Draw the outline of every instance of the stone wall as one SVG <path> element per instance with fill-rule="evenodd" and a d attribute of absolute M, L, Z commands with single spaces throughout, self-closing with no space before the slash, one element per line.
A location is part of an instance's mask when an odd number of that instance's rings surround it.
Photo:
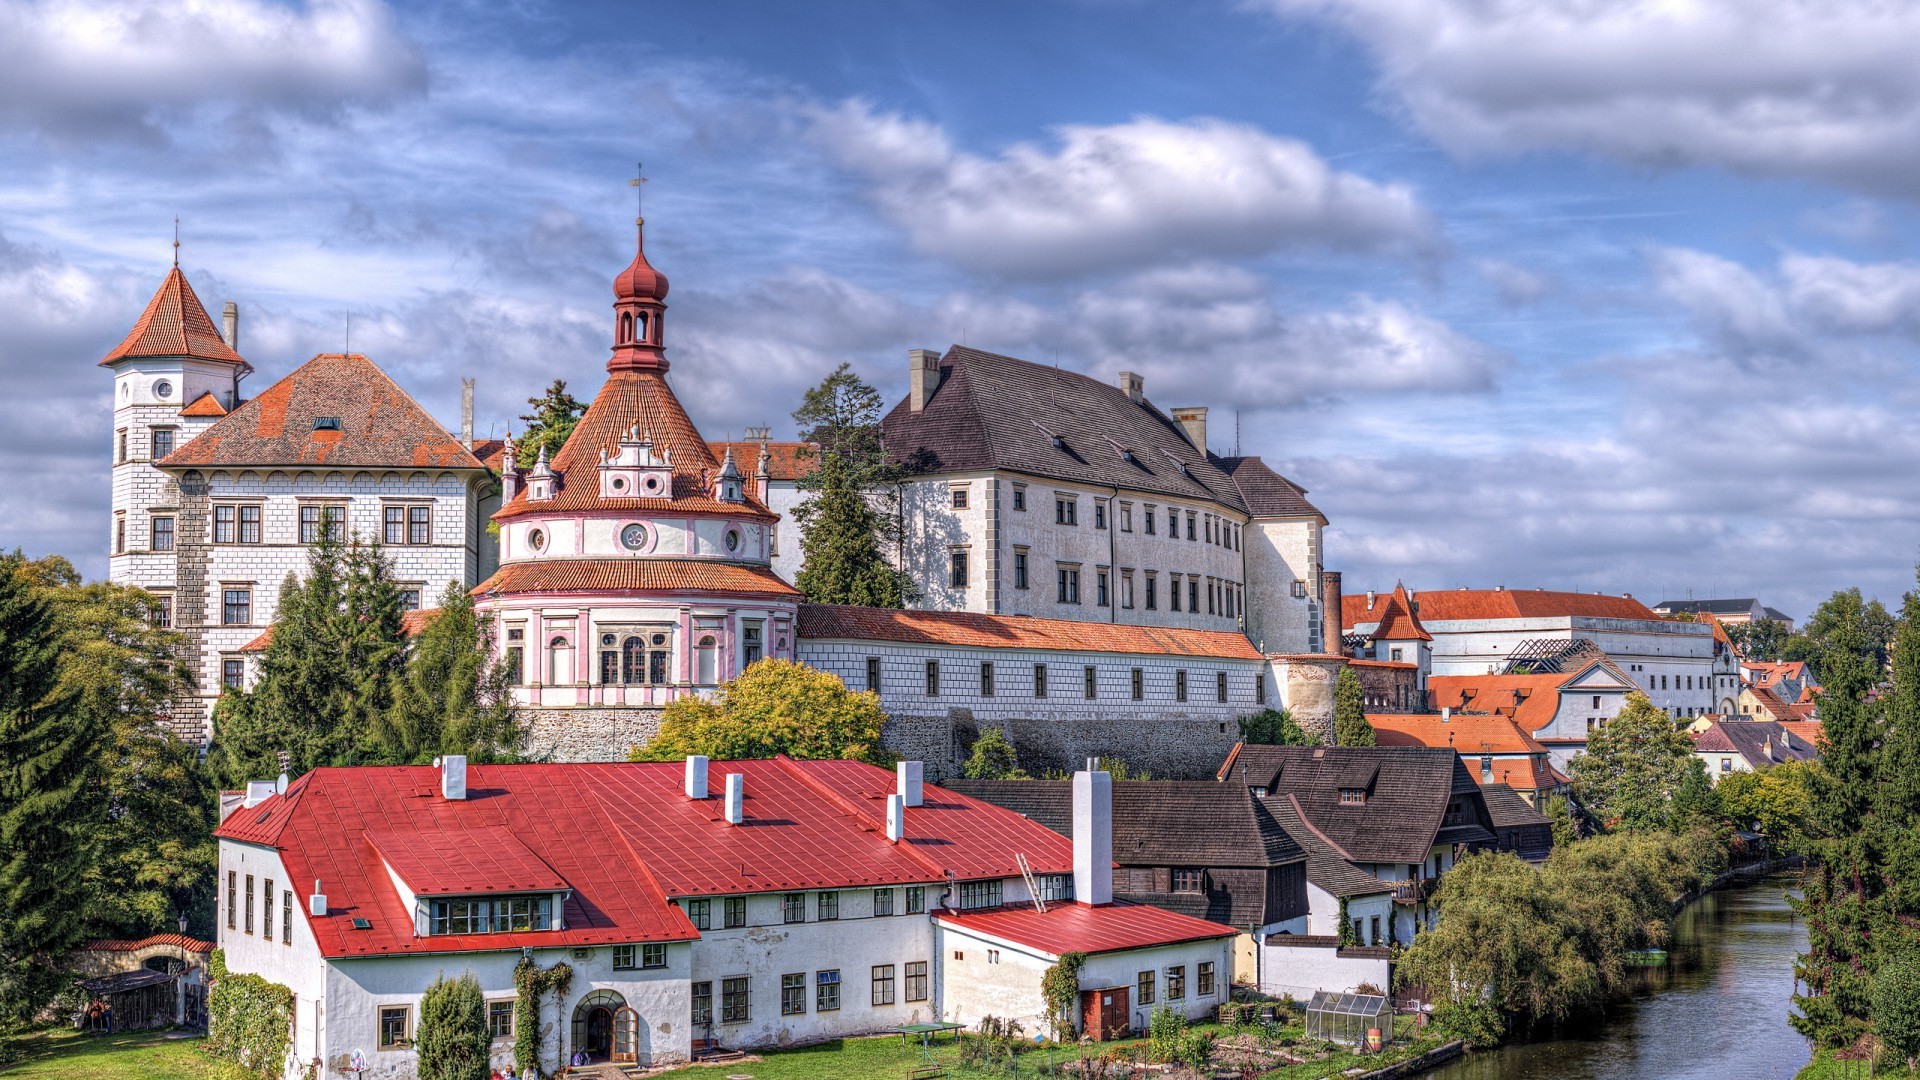
<path fill-rule="evenodd" d="M 1332 744 L 1335 685 L 1340 668 L 1347 664 L 1344 657 L 1321 654 L 1299 654 L 1269 657 L 1276 684 L 1280 687 L 1281 705 L 1308 734 L 1317 736 L 1323 743 Z"/>
<path fill-rule="evenodd" d="M 522 750 L 530 760 L 562 762 L 625 761 L 634 747 L 646 744 L 659 734 L 662 710 L 647 708 L 523 708 L 516 711 L 527 727 Z"/>
<path fill-rule="evenodd" d="M 925 761 L 928 781 L 939 781 L 959 776 L 972 744 L 987 727 L 1000 729 L 1017 750 L 1022 767 L 1035 775 L 1080 767 L 1086 757 L 1118 758 L 1158 779 L 1211 779 L 1238 738 L 1238 725 L 1223 725 L 1211 716 L 1196 717 L 1172 712 L 1161 714 L 1148 723 L 1115 721 L 1110 719 L 1053 717 L 976 719 L 969 709 L 953 709 L 942 715 L 890 715 L 882 737 L 883 748 L 904 758 Z"/>

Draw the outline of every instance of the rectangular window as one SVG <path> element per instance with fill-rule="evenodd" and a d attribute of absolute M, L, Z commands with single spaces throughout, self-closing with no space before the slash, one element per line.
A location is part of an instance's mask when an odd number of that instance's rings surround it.
<path fill-rule="evenodd" d="M 1138 971 L 1134 999 L 1134 1005 L 1149 1005 L 1155 1003 L 1155 974 L 1152 970 Z"/>
<path fill-rule="evenodd" d="M 1057 602 L 1065 604 L 1079 604 L 1079 570 L 1062 566 L 1057 569 Z"/>
<path fill-rule="evenodd" d="M 967 487 L 953 487 L 951 491 L 951 505 L 953 509 L 967 509 L 969 505 L 969 493 Z"/>
<path fill-rule="evenodd" d="M 1380 917 L 1376 915 L 1370 918 L 1370 923 L 1371 935 L 1368 944 L 1377 945 L 1381 942 L 1380 921 Z"/>
<path fill-rule="evenodd" d="M 235 524 L 238 508 L 230 505 L 222 505 L 213 507 L 213 542 L 217 544 L 230 544 L 235 542 Z"/>
<path fill-rule="evenodd" d="M 643 944 L 641 951 L 642 969 L 655 969 L 667 967 L 667 946 L 663 943 Z"/>
<path fill-rule="evenodd" d="M 612 950 L 612 966 L 614 970 L 634 970 L 638 968 L 636 945 L 628 944 L 623 945 L 615 945 Z"/>
<path fill-rule="evenodd" d="M 1181 610 L 1181 584 L 1180 575 L 1170 575 L 1169 588 L 1169 610 L 1177 612 Z"/>
<path fill-rule="evenodd" d="M 1196 963 L 1196 996 L 1200 998 L 1207 998 L 1213 996 L 1215 992 L 1215 962 L 1208 961 Z"/>
<path fill-rule="evenodd" d="M 150 550 L 158 552 L 169 552 L 175 550 L 175 518 L 168 516 L 159 516 L 151 519 L 151 535 Z"/>
<path fill-rule="evenodd" d="M 411 586 L 398 589 L 401 609 L 408 611 L 417 611 L 421 609 L 422 603 L 422 589 L 417 586 Z"/>
<path fill-rule="evenodd" d="M 1177 540 L 1179 536 L 1179 511 L 1174 508 L 1168 508 L 1167 536 L 1171 539 Z"/>
<path fill-rule="evenodd" d="M 711 980 L 691 983 L 691 1022 L 695 1027 L 711 1025 L 713 1021 L 713 988 Z"/>
<path fill-rule="evenodd" d="M 489 1037 L 493 1040 L 504 1040 L 511 1039 L 513 1035 L 513 1022 L 515 1001 L 511 999 L 487 1002 L 487 1016 Z"/>
<path fill-rule="evenodd" d="M 1171 881 L 1172 891 L 1176 893 L 1203 893 L 1203 870 L 1190 868 L 1176 868 L 1171 871 Z"/>
<path fill-rule="evenodd" d="M 1028 552 L 1024 550 L 1015 550 L 1014 555 L 1014 588 L 1019 589 L 1025 589 L 1029 588 L 1028 579 Z"/>
<path fill-rule="evenodd" d="M 273 940 L 275 888 L 273 879 L 263 879 L 262 886 L 262 924 L 261 928 L 263 937 L 268 941 Z"/>
<path fill-rule="evenodd" d="M 1120 604 L 1123 609 L 1132 609 L 1135 604 L 1134 579 L 1131 572 L 1123 571 L 1120 580 Z"/>
<path fill-rule="evenodd" d="M 1041 875 L 1036 878 L 1040 899 L 1047 902 L 1060 901 L 1069 901 L 1073 899 L 1073 877 L 1067 874 Z"/>
<path fill-rule="evenodd" d="M 1109 583 L 1109 572 L 1100 569 L 1096 574 L 1096 605 L 1103 607 L 1110 606 Z"/>
<path fill-rule="evenodd" d="M 1107 529 L 1107 504 L 1103 501 L 1097 499 L 1094 503 L 1095 519 L 1095 528 L 1101 530 Z"/>
<path fill-rule="evenodd" d="M 1339 788 L 1338 793 L 1338 802 L 1342 805 L 1364 805 L 1366 801 L 1366 791 L 1362 788 Z"/>
<path fill-rule="evenodd" d="M 1190 511 L 1186 513 L 1186 539 L 1194 542 L 1197 538 L 1197 531 L 1196 526 L 1197 520 L 1197 516 L 1196 512 Z"/>
<path fill-rule="evenodd" d="M 162 593 L 154 595 L 154 606 L 152 610 L 151 621 L 154 627 L 162 629 L 172 628 L 173 622 L 173 609 L 174 599 L 171 593 Z"/>
<path fill-rule="evenodd" d="M 926 886 L 915 885 L 906 887 L 906 914 L 922 914 L 926 912 Z"/>
<path fill-rule="evenodd" d="M 816 986 L 816 1010 L 823 1012 L 839 1010 L 841 1001 L 841 974 L 838 969 L 818 971 L 815 976 Z"/>
<path fill-rule="evenodd" d="M 1169 1002 L 1184 1000 L 1186 980 L 1184 965 L 1177 965 L 1166 968 L 1166 997 Z"/>
<path fill-rule="evenodd" d="M 1025 512 L 1026 508 L 1026 486 L 1022 484 L 1013 484 L 1012 489 L 1012 510 Z"/>
<path fill-rule="evenodd" d="M 1070 498 L 1056 496 L 1056 524 L 1073 525 L 1077 524 L 1077 500 Z"/>
<path fill-rule="evenodd" d="M 505 664 L 510 685 L 525 685 L 524 645 L 510 645 L 505 651 Z"/>
<path fill-rule="evenodd" d="M 259 505 L 238 506 L 238 542 L 242 544 L 258 544 L 262 542 L 261 527 L 262 509 Z"/>
<path fill-rule="evenodd" d="M 891 1005 L 895 1003 L 895 965 L 875 965 L 872 969 L 872 1006 Z"/>
<path fill-rule="evenodd" d="M 1132 512 L 1130 504 L 1123 503 L 1119 509 L 1119 527 L 1122 532 L 1132 532 Z"/>
<path fill-rule="evenodd" d="M 1144 686 L 1143 669 L 1133 668 L 1131 672 L 1131 695 L 1133 700 L 1143 700 L 1144 694 Z"/>
<path fill-rule="evenodd" d="M 1221 703 L 1225 703 L 1228 699 L 1228 675 L 1224 672 L 1218 672 L 1216 676 L 1216 700 Z"/>
<path fill-rule="evenodd" d="M 1148 610 L 1157 610 L 1157 577 L 1149 572 L 1145 577 L 1145 586 L 1144 607 Z"/>
<path fill-rule="evenodd" d="M 743 668 L 759 661 L 764 658 L 764 647 L 763 624 L 762 620 L 742 620 L 741 663 Z"/>
<path fill-rule="evenodd" d="M 406 507 L 397 505 L 388 505 L 383 508 L 383 543 L 390 546 L 397 546 L 405 542 L 405 521 Z"/>
<path fill-rule="evenodd" d="M 1175 684 L 1176 700 L 1182 702 L 1187 701 L 1187 671 L 1181 670 L 1175 672 Z"/>
<path fill-rule="evenodd" d="M 781 975 L 781 1015 L 799 1015 L 805 1013 L 806 973 L 792 973 Z M 956 488 L 956 498 L 961 498 L 964 493 Z"/>
<path fill-rule="evenodd" d="M 255 880 L 254 875 L 247 875 L 245 879 L 245 897 L 244 932 L 249 935 L 253 935 L 255 928 L 254 920 Z"/>
<path fill-rule="evenodd" d="M 904 965 L 905 987 L 905 1000 L 911 1002 L 928 1000 L 928 963 L 924 962 L 909 962 Z"/>
<path fill-rule="evenodd" d="M 886 917 L 894 914 L 894 894 L 891 888 L 882 888 L 873 890 L 873 915 L 877 917 Z"/>
<path fill-rule="evenodd" d="M 306 504 L 299 507 L 299 542 L 303 544 L 318 544 L 323 535 L 336 542 L 345 541 L 345 507 L 332 505 Z"/>
<path fill-rule="evenodd" d="M 804 893 L 785 893 L 783 899 L 783 921 L 788 924 L 805 923 L 806 897 Z"/>
<path fill-rule="evenodd" d="M 1156 535 L 1156 508 L 1151 505 L 1144 505 L 1142 517 L 1145 535 Z"/>
<path fill-rule="evenodd" d="M 1097 696 L 1097 668 L 1091 664 L 1083 667 L 1083 697 L 1088 700 L 1094 700 Z"/>
<path fill-rule="evenodd" d="M 981 696 L 989 697 L 994 696 L 994 671 L 993 662 L 981 662 L 980 669 L 980 692 Z"/>
<path fill-rule="evenodd" d="M 432 543 L 432 507 L 428 505 L 416 505 L 408 508 L 408 543 L 412 545 L 428 545 Z"/>
<path fill-rule="evenodd" d="M 228 872 L 226 906 L 226 925 L 229 930 L 235 929 L 236 913 L 238 909 L 237 896 L 237 870 Z"/>
<path fill-rule="evenodd" d="M 1591 707 L 1596 710 L 1601 707 L 1601 697 L 1598 695 L 1593 695 Z"/>
<path fill-rule="evenodd" d="M 282 927 L 281 934 L 282 943 L 286 945 L 292 945 L 292 925 L 293 895 L 290 889 L 282 891 L 281 918 Z"/>
<path fill-rule="evenodd" d="M 881 667 L 880 658 L 876 656 L 866 657 L 866 690 L 879 694 L 881 688 Z"/>
<path fill-rule="evenodd" d="M 711 928 L 711 900 L 706 898 L 698 898 L 685 901 L 686 914 L 696 930 L 707 930 Z"/>
<path fill-rule="evenodd" d="M 968 583 L 968 553 L 963 550 L 955 550 L 950 553 L 950 563 L 949 586 L 953 588 L 965 588 Z"/>
<path fill-rule="evenodd" d="M 750 1021 L 750 980 L 746 977 L 736 977 L 722 980 L 721 1022 L 726 1023 L 744 1023 Z"/>
<path fill-rule="evenodd" d="M 1187 585 L 1188 611 L 1198 613 L 1198 579 L 1194 577 L 1189 577 Z"/>
<path fill-rule="evenodd" d="M 241 689 L 244 685 L 244 661 L 239 659 L 222 659 L 222 686 L 226 689 Z"/>
<path fill-rule="evenodd" d="M 456 935 L 552 930 L 552 897 L 549 893 L 527 896 L 510 896 L 482 899 L 433 900 L 430 904 L 429 932 L 433 935 Z"/>
<path fill-rule="evenodd" d="M 128 433 L 126 429 L 118 429 L 117 436 L 116 463 L 125 463 L 128 459 Z"/>
<path fill-rule="evenodd" d="M 1047 664 L 1035 664 L 1033 669 L 1034 677 L 1034 697 L 1039 698 L 1047 698 Z"/>
<path fill-rule="evenodd" d="M 830 921 L 839 919 L 839 898 L 840 894 L 836 891 L 818 893 L 816 900 L 816 916 L 819 921 Z"/>
<path fill-rule="evenodd" d="M 1261 705 L 1265 705 L 1267 700 L 1267 694 L 1266 685 L 1263 675 L 1256 673 L 1255 680 L 1255 703 Z"/>
<path fill-rule="evenodd" d="M 939 667 L 937 661 L 930 660 L 925 662 L 925 678 L 926 696 L 936 698 L 939 694 Z"/>
<path fill-rule="evenodd" d="M 968 910 L 1002 906 L 1002 879 L 995 878 L 986 880 L 962 882 L 959 889 L 958 910 Z"/>
<path fill-rule="evenodd" d="M 379 1008 L 379 1025 L 378 1046 L 380 1050 L 405 1049 L 409 1044 L 409 1031 L 410 1009 L 405 1006 Z"/>

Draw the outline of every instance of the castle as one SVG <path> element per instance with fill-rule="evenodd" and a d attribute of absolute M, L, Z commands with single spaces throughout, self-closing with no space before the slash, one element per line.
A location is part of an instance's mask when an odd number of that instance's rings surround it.
<path fill-rule="evenodd" d="M 805 458 L 792 443 L 707 443 L 668 382 L 665 276 L 648 262 L 638 222 L 635 258 L 615 278 L 608 376 L 560 452 L 519 469 L 512 442 L 473 439 L 470 386 L 460 433 L 447 431 L 364 355 L 320 354 L 250 398 L 233 304 L 217 328 L 176 264 L 127 337 L 101 361 L 116 380 L 111 579 L 153 591 L 167 623 L 184 634 L 197 688 L 170 717 L 182 737 L 208 742 L 217 695 L 247 682 L 274 619 L 280 584 L 321 536 L 376 538 L 386 547 L 409 608 L 429 609 L 449 583 L 469 588 L 492 621 L 534 755 L 559 760 L 616 760 L 654 735 L 665 702 L 711 691 L 763 656 L 797 659 L 879 694 L 890 718 L 885 744 L 945 775 L 984 726 L 1003 727 L 1031 761 L 1065 765 L 1087 754 L 1119 753 L 1168 775 L 1208 773 L 1237 738 L 1239 716 L 1284 705 L 1309 726 L 1328 722 L 1340 651 L 1338 577 L 1321 567 L 1322 513 L 1260 459 L 1210 453 L 1203 408 L 1160 411 L 1131 372 L 1114 384 L 964 347 L 910 352 L 910 394 L 883 421 L 885 445 L 913 474 L 901 485 L 902 565 L 918 587 L 917 611 L 806 605 L 791 582 L 803 554 L 790 519 Z"/>

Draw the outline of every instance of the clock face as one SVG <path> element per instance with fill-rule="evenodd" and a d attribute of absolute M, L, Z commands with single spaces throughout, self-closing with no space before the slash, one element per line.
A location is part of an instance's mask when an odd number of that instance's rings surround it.
<path fill-rule="evenodd" d="M 621 544 L 631 550 L 637 550 L 644 546 L 646 539 L 646 532 L 644 526 L 636 523 L 625 526 L 620 533 Z"/>

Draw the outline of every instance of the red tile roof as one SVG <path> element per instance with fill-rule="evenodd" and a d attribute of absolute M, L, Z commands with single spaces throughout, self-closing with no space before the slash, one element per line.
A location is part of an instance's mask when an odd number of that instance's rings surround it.
<path fill-rule="evenodd" d="M 732 449 L 738 467 L 743 476 L 750 478 L 756 474 L 761 446 L 765 446 L 769 454 L 768 472 L 770 479 L 778 481 L 791 481 L 812 472 L 817 466 L 817 458 L 801 454 L 803 448 L 814 448 L 813 444 L 802 442 L 715 441 L 708 444 L 710 452 L 716 461 L 723 459 L 727 450 Z"/>
<path fill-rule="evenodd" d="M 1030 904 L 961 912 L 941 911 L 935 915 L 940 923 L 1038 950 L 1054 957 L 1070 952 L 1096 954 L 1236 936 L 1235 928 L 1156 907 L 1122 902 L 1097 907 L 1077 902 L 1051 903 L 1043 914 Z"/>
<path fill-rule="evenodd" d="M 1545 753 L 1545 749 L 1513 719 L 1504 715 L 1478 715 L 1455 713 L 1449 721 L 1436 714 L 1368 714 L 1367 719 L 1376 732 L 1380 745 L 1448 747 L 1463 755 Z"/>
<path fill-rule="evenodd" d="M 504 464 L 504 453 L 505 441 L 501 439 L 476 439 L 470 451 L 483 466 L 496 473 L 500 472 Z"/>
<path fill-rule="evenodd" d="M 209 953 L 216 947 L 216 943 L 193 938 L 177 933 L 160 933 L 140 939 L 97 939 L 80 946 L 81 951 L 112 952 L 131 952 L 154 946 L 185 949 L 190 952 Z"/>
<path fill-rule="evenodd" d="M 876 793 L 894 783 L 886 770 L 851 762 L 799 762 L 783 759 L 711 763 L 712 797 L 698 802 L 684 797 L 682 763 L 470 765 L 466 801 L 441 798 L 438 771 L 428 765 L 315 769 L 253 808 L 234 811 L 216 832 L 220 838 L 276 848 L 302 892 L 317 878 L 329 900 L 328 914 L 316 918 L 301 906 L 324 956 L 475 951 L 688 939 L 699 936 L 670 898 L 908 884 L 1017 875 L 1016 854 L 1024 854 L 1036 873 L 1066 873 L 1072 866 L 1071 840 L 1015 814 L 927 784 L 924 806 L 906 810 L 906 843 L 887 842 Z M 389 859 L 400 861 L 394 872 L 440 886 L 505 890 L 562 881 L 571 889 L 561 931 L 419 937 L 388 876 Z M 721 794 L 728 772 L 745 776 L 745 816 L 741 827 L 724 823 Z M 493 841 L 510 834 L 524 851 L 500 855 Z M 369 920 L 370 929 L 353 930 L 355 918 Z"/>
<path fill-rule="evenodd" d="M 359 354 L 320 354 L 203 431 L 160 462 L 166 468 L 234 466 L 330 466 L 344 468 L 483 468 L 473 455 L 371 361 Z M 338 420 L 338 430 L 317 429 L 320 418 Z"/>
<path fill-rule="evenodd" d="M 228 411 L 218 400 L 211 391 L 206 391 L 179 412 L 179 416 L 196 418 L 207 417 L 217 418 L 227 415 Z"/>
<path fill-rule="evenodd" d="M 438 614 L 439 609 L 423 609 L 404 612 L 402 616 L 402 633 L 408 637 L 417 636 L 423 631 L 431 617 Z M 271 645 L 275 627 L 271 625 L 238 650 L 242 652 L 263 652 Z"/>
<path fill-rule="evenodd" d="M 802 604 L 798 629 L 801 638 L 873 640 L 995 648 L 1026 648 L 1261 660 L 1262 655 L 1242 633 L 1125 625 L 957 612 L 902 610 L 843 605 Z"/>
<path fill-rule="evenodd" d="M 1583 593 L 1536 590 L 1459 590 L 1433 590 L 1412 594 L 1414 614 L 1423 622 L 1560 617 L 1591 617 L 1659 621 L 1659 616 L 1633 598 Z M 1343 625 L 1348 628 L 1378 620 L 1386 607 L 1390 594 L 1376 594 L 1370 603 L 1366 594 L 1348 593 L 1343 596 Z"/>
<path fill-rule="evenodd" d="M 1563 787 L 1570 783 L 1569 778 L 1562 774 L 1548 761 L 1537 761 L 1531 758 L 1496 758 L 1492 763 L 1492 776 L 1484 776 L 1477 762 L 1470 766 L 1468 771 L 1482 786 L 1501 785 L 1517 790 L 1539 790 Z"/>
<path fill-rule="evenodd" d="M 1561 686 L 1576 676 L 1578 672 L 1526 675 L 1432 676 L 1429 681 L 1434 707 L 1455 709 L 1457 719 L 1467 719 L 1458 713 L 1462 710 L 1510 718 L 1526 732 L 1538 731 L 1551 722 L 1559 707 Z"/>
<path fill-rule="evenodd" d="M 474 595 L 618 591 L 727 593 L 796 598 L 800 593 L 766 566 L 688 559 L 632 559 L 531 561 L 504 565 L 473 590 Z"/>
<path fill-rule="evenodd" d="M 530 514 L 549 514 L 601 509 L 712 514 L 771 519 L 775 516 L 758 502 L 748 484 L 745 504 L 722 503 L 708 490 L 720 464 L 669 386 L 665 373 L 658 370 L 613 370 L 550 466 L 559 478 L 553 499 L 532 503 L 525 489 L 493 516 L 500 521 Z M 651 438 L 657 453 L 670 452 L 674 475 L 671 498 L 601 498 L 598 467 L 602 457 L 613 458 L 631 429 Z M 745 477 L 753 465 L 736 457 L 736 465 Z"/>
<path fill-rule="evenodd" d="M 1378 613 L 1378 624 L 1371 637 L 1379 640 L 1417 640 L 1432 641 L 1432 635 L 1427 632 L 1411 611 L 1411 601 L 1403 585 L 1398 584 Z"/>
<path fill-rule="evenodd" d="M 246 360 L 228 346 L 178 266 L 173 266 L 128 335 L 99 362 L 108 365 L 124 359 L 144 357 L 191 357 L 235 364 L 244 371 L 253 370 Z"/>

